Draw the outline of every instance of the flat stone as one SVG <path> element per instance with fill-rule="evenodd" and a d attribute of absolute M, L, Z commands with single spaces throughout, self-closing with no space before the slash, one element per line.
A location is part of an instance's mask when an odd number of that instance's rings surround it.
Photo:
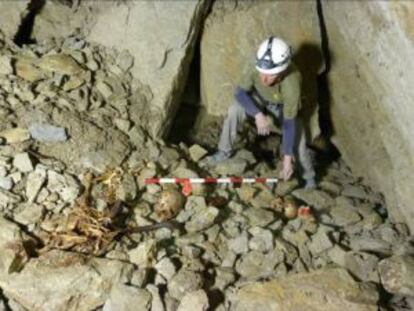
<path fill-rule="evenodd" d="M 21 202 L 22 200 L 20 196 L 8 191 L 4 190 L 0 188 L 0 207 L 5 207 L 9 204 L 15 204 Z"/>
<path fill-rule="evenodd" d="M 362 252 L 348 252 L 345 257 L 345 267 L 349 272 L 360 280 L 364 282 L 372 282 L 379 283 L 379 278 L 377 266 L 378 266 L 379 259 L 374 255 Z"/>
<path fill-rule="evenodd" d="M 323 191 L 315 189 L 306 189 L 302 188 L 304 189 L 298 189 L 292 192 L 292 195 L 298 199 L 302 200 L 303 201 L 308 205 L 314 208 L 315 210 L 320 211 L 326 210 L 334 204 L 334 201 L 332 197 L 327 193 Z"/>
<path fill-rule="evenodd" d="M 101 94 L 103 95 L 105 99 L 108 99 L 113 93 L 113 91 L 110 85 L 105 82 L 101 81 L 98 81 L 96 85 L 96 87 Z"/>
<path fill-rule="evenodd" d="M 376 311 L 379 296 L 375 289 L 371 287 L 364 287 L 354 281 L 352 277 L 343 269 L 337 268 L 335 269 L 325 269 L 307 273 L 301 273 L 284 276 L 265 282 L 257 282 L 248 284 L 240 288 L 231 299 L 232 310 L 243 311 L 259 310 L 263 311 L 282 310 L 286 311 L 303 310 L 309 310 L 322 311 L 326 310 L 335 311 L 351 310 L 356 311 Z"/>
<path fill-rule="evenodd" d="M 190 147 L 189 150 L 188 149 L 191 158 L 194 162 L 198 162 L 201 159 L 206 155 L 207 155 L 208 151 L 196 144 Z"/>
<path fill-rule="evenodd" d="M 258 191 L 257 189 L 248 184 L 242 184 L 242 186 L 238 188 L 236 188 L 236 191 L 240 198 L 242 200 L 246 202 L 250 201 Z"/>
<path fill-rule="evenodd" d="M 6 167 L 0 165 L 0 177 L 6 177 L 8 173 L 8 171 Z"/>
<path fill-rule="evenodd" d="M 36 64 L 37 66 L 43 70 L 50 71 L 62 74 L 73 75 L 77 74 L 82 72 L 83 70 L 71 56 L 66 54 L 56 54 L 52 55 L 46 55 L 41 58 Z"/>
<path fill-rule="evenodd" d="M 22 258 L 19 256 L 18 251 L 21 246 L 22 240 L 22 234 L 20 228 L 14 223 L 0 216 L 0 274 L 6 276 L 12 271 L 14 265 L 18 264 Z"/>
<path fill-rule="evenodd" d="M 11 57 L 7 55 L 3 55 L 1 56 L 0 57 L 0 75 L 6 75 L 13 74 L 13 68 L 11 62 Z"/>
<path fill-rule="evenodd" d="M 168 284 L 168 291 L 171 296 L 176 299 L 180 301 L 185 295 L 188 292 L 196 291 L 202 287 L 203 281 L 199 274 L 189 270 L 181 269 L 170 281 Z"/>
<path fill-rule="evenodd" d="M 6 139 L 7 143 L 11 144 L 24 142 L 30 139 L 30 133 L 27 129 L 23 128 L 14 128 L 6 130 L 0 132 L 0 137 L 2 137 Z"/>
<path fill-rule="evenodd" d="M 373 237 L 366 236 L 362 236 L 360 237 L 352 237 L 350 241 L 350 247 L 355 250 L 358 251 L 362 251 L 369 252 L 386 255 L 392 255 L 391 244 L 381 239 Z"/>
<path fill-rule="evenodd" d="M 29 126 L 29 130 L 32 137 L 32 138 L 37 140 L 41 142 L 50 143 L 63 142 L 67 140 L 68 138 L 66 132 L 64 128 L 58 127 L 48 124 L 38 123 L 34 123 Z"/>
<path fill-rule="evenodd" d="M 103 307 L 103 311 L 149 311 L 151 306 L 151 302 L 152 296 L 147 290 L 121 284 L 116 284 L 118 285 L 113 286 L 108 300 L 105 303 Z"/>
<path fill-rule="evenodd" d="M 249 233 L 253 236 L 249 241 L 249 247 L 251 250 L 255 250 L 265 252 L 270 251 L 273 247 L 273 233 L 269 230 L 264 229 L 260 227 L 254 227 L 249 230 Z"/>
<path fill-rule="evenodd" d="M 242 254 L 247 253 L 249 249 L 248 244 L 249 246 L 249 241 L 248 236 L 246 232 L 243 232 L 242 234 L 228 241 L 228 245 L 231 250 L 236 254 Z"/>
<path fill-rule="evenodd" d="M 195 291 L 186 293 L 180 302 L 177 311 L 204 311 L 208 309 L 209 308 L 209 304 L 207 295 L 202 289 Z"/>
<path fill-rule="evenodd" d="M 159 261 L 155 266 L 155 268 L 159 274 L 160 274 L 168 281 L 174 276 L 176 272 L 176 268 L 175 266 L 169 258 L 165 257 Z"/>
<path fill-rule="evenodd" d="M 315 234 L 311 236 L 311 242 L 307 245 L 309 245 L 309 249 L 312 253 L 313 254 L 318 254 L 331 248 L 334 246 L 328 235 L 331 231 L 328 227 L 320 226 Z"/>
<path fill-rule="evenodd" d="M 222 291 L 228 287 L 230 285 L 236 280 L 236 277 L 235 272 L 233 268 L 223 267 L 219 267 L 215 268 L 215 272 L 216 277 L 215 278 L 215 282 L 213 287 L 221 290 Z"/>
<path fill-rule="evenodd" d="M 289 194 L 300 185 L 298 179 L 292 178 L 292 179 L 288 181 L 284 181 L 282 180 L 277 183 L 276 192 L 277 195 L 280 196 L 285 196 Z"/>
<path fill-rule="evenodd" d="M 25 190 L 27 201 L 30 203 L 35 201 L 38 194 L 44 184 L 46 180 L 47 173 L 46 170 L 38 165 L 34 171 L 29 173 L 27 178 L 26 187 L 26 192 Z"/>
<path fill-rule="evenodd" d="M 343 189 L 342 194 L 344 196 L 358 199 L 365 200 L 369 197 L 363 187 L 359 186 L 349 185 L 345 185 Z"/>
<path fill-rule="evenodd" d="M 151 311 L 165 311 L 164 305 L 158 287 L 152 284 L 148 284 L 146 287 L 146 290 L 151 293 L 152 298 L 151 303 Z"/>
<path fill-rule="evenodd" d="M 13 160 L 13 166 L 15 167 L 21 172 L 25 173 L 33 171 L 34 167 L 33 166 L 32 160 L 30 158 L 28 153 L 18 153 L 20 154 L 16 154 Z"/>
<path fill-rule="evenodd" d="M 217 208 L 210 206 L 204 209 L 198 209 L 197 211 L 185 225 L 185 228 L 188 232 L 193 233 L 203 230 L 213 225 L 216 218 L 219 212 Z"/>
<path fill-rule="evenodd" d="M 347 208 L 337 207 L 335 207 L 330 210 L 330 214 L 333 219 L 334 224 L 335 224 L 339 226 L 347 226 L 352 225 L 361 221 L 361 217 L 355 210 Z"/>
<path fill-rule="evenodd" d="M 258 194 L 252 199 L 251 199 L 249 203 L 254 207 L 257 208 L 269 208 L 272 204 L 273 199 L 274 201 L 274 195 L 268 190 L 262 190 L 258 192 Z"/>
<path fill-rule="evenodd" d="M 325 181 L 321 181 L 318 185 L 322 190 L 331 194 L 332 195 L 337 196 L 341 194 L 342 190 L 342 186 L 332 181 L 331 181 L 323 180 Z"/>
<path fill-rule="evenodd" d="M 412 256 L 402 255 L 400 256 L 395 256 L 388 258 L 384 259 L 379 263 L 378 267 L 381 283 L 387 291 L 394 294 L 399 295 L 414 297 L 414 259 Z"/>
<path fill-rule="evenodd" d="M 28 204 L 24 204 L 24 207 L 22 211 L 14 216 L 15 221 L 16 221 L 24 225 L 27 225 L 34 224 L 41 220 L 43 216 L 44 212 L 44 207 L 41 205 L 30 203 Z"/>
<path fill-rule="evenodd" d="M 156 242 L 154 239 L 150 239 L 140 243 L 137 247 L 129 251 L 128 253 L 130 260 L 130 262 L 136 264 L 141 270 L 141 268 L 145 268 L 153 266 L 156 256 Z"/>
<path fill-rule="evenodd" d="M 327 254 L 330 259 L 335 263 L 342 267 L 345 267 L 346 261 L 346 257 L 347 251 L 343 250 L 340 246 L 336 245 L 335 244 L 332 248 L 327 251 Z"/>
<path fill-rule="evenodd" d="M 218 163 L 214 169 L 217 173 L 225 176 L 230 175 L 232 175 L 239 176 L 245 172 L 248 162 L 242 159 L 232 158 L 229 159 Z"/>
<path fill-rule="evenodd" d="M 47 170 L 47 188 L 50 192 L 54 192 L 58 193 L 61 199 L 66 202 L 73 202 L 78 196 L 80 191 L 80 187 L 74 177 L 68 174 L 64 175 L 58 173 L 52 170 Z"/>
<path fill-rule="evenodd" d="M 273 275 L 274 271 L 274 267 L 277 265 L 278 261 L 276 257 L 271 255 L 266 255 L 260 252 L 252 251 L 242 255 L 236 263 L 236 271 L 243 277 L 249 280 L 255 280 L 263 277 L 267 277 Z"/>
<path fill-rule="evenodd" d="M 14 185 L 12 178 L 8 177 L 0 177 L 0 187 L 8 191 L 12 189 Z"/>
<path fill-rule="evenodd" d="M 275 221 L 275 214 L 270 211 L 260 208 L 248 208 L 244 210 L 243 214 L 247 217 L 249 225 L 252 226 L 256 226 L 265 227 L 272 222 Z"/>

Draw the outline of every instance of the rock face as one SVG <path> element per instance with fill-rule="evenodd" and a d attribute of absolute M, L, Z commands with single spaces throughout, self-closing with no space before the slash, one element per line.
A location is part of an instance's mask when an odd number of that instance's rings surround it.
<path fill-rule="evenodd" d="M 316 108 L 316 76 L 322 65 L 322 57 L 320 51 L 320 40 L 318 19 L 316 9 L 316 2 L 310 1 L 237 1 L 216 1 L 211 13 L 207 19 L 201 42 L 201 86 L 202 106 L 208 114 L 219 116 L 225 115 L 229 106 L 233 103 L 235 86 L 246 64 L 253 62 L 258 45 L 267 37 L 271 35 L 281 36 L 290 42 L 295 51 L 295 60 L 304 75 L 303 93 L 304 97 L 303 106 L 308 112 L 308 116 L 312 115 L 310 123 L 314 137 L 318 132 Z"/>
<path fill-rule="evenodd" d="M 337 269 L 332 270 L 322 270 L 307 274 L 299 274 L 276 279 L 266 283 L 252 283 L 241 288 L 237 293 L 233 299 L 232 310 L 242 311 L 246 310 L 284 310 L 288 311 L 293 310 L 347 310 L 362 311 L 377 310 L 376 304 L 377 294 L 368 291 L 364 291 L 351 277 L 345 270 Z"/>
<path fill-rule="evenodd" d="M 23 19 L 28 12 L 27 8 L 29 1 L 27 0 L 17 2 L 12 0 L 0 1 L 0 28 L 3 33 L 8 37 L 13 38 L 16 34 Z"/>
<path fill-rule="evenodd" d="M 411 86 L 414 82 L 414 63 L 405 61 L 411 57 L 414 46 L 414 9 L 410 2 L 350 2 L 332 3 L 324 0 L 323 9 L 332 57 L 332 67 L 328 75 L 332 100 L 330 108 L 334 126 L 334 142 L 347 162 L 355 172 L 367 178 L 368 183 L 381 189 L 385 194 L 391 215 L 398 221 L 406 221 L 414 231 L 414 209 L 412 203 L 414 196 L 411 187 L 414 183 L 414 177 L 411 173 L 414 166 L 414 141 L 412 137 L 414 125 L 411 121 L 414 111 L 411 101 L 414 96 L 414 90 Z"/>
<path fill-rule="evenodd" d="M 134 57 L 133 75 L 144 84 L 149 86 L 153 97 L 152 102 L 153 113 L 158 116 L 151 125 L 151 133 L 158 135 L 165 134 L 169 127 L 177 108 L 178 100 L 184 86 L 189 64 L 192 58 L 193 47 L 200 27 L 201 21 L 207 7 L 207 1 L 172 1 L 167 3 L 156 1 L 125 2 L 116 4 L 110 2 L 100 3 L 101 11 L 87 38 L 106 46 L 113 46 L 120 50 L 128 50 Z"/>

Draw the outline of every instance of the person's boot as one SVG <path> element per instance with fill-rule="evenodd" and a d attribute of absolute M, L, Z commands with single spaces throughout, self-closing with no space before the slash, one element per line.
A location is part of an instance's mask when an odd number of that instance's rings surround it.
<path fill-rule="evenodd" d="M 202 162 L 207 165 L 215 165 L 230 158 L 231 156 L 231 152 L 225 152 L 221 150 L 218 150 L 217 152 L 212 155 L 205 158 Z"/>
<path fill-rule="evenodd" d="M 315 178 L 310 178 L 305 180 L 305 184 L 304 188 L 307 189 L 315 189 L 316 187 L 316 183 Z"/>

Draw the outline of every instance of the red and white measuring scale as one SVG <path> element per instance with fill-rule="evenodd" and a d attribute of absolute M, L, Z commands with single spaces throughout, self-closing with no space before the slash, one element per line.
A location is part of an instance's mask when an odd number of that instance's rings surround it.
<path fill-rule="evenodd" d="M 145 184 L 182 184 L 183 188 L 182 190 L 183 194 L 187 196 L 191 194 L 192 190 L 192 184 L 226 184 L 259 183 L 277 183 L 279 179 L 275 178 L 249 178 L 235 177 L 231 177 L 217 178 L 210 177 L 206 178 L 145 178 Z"/>

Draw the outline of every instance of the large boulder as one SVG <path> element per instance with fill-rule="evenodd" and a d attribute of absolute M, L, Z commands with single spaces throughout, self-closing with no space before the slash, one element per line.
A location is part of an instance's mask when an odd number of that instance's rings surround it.
<path fill-rule="evenodd" d="M 203 18 L 207 8 L 207 1 L 198 0 L 196 1 L 133 1 L 116 3 L 108 1 L 99 3 L 101 10 L 87 38 L 92 41 L 121 50 L 128 50 L 130 54 L 134 56 L 134 65 L 131 70 L 134 77 L 149 87 L 152 94 L 151 111 L 153 115 L 149 131 L 156 136 L 167 134 L 174 116 L 178 107 L 180 97 L 186 82 L 186 77 L 192 57 L 193 49 L 200 27 Z"/>
<path fill-rule="evenodd" d="M 80 3 L 74 0 L 71 6 L 66 2 L 54 0 L 50 0 L 45 2 L 40 12 L 35 17 L 31 36 L 37 41 L 46 40 L 60 36 L 64 38 L 81 31 L 83 31 L 88 28 L 90 23 L 93 19 L 92 15 L 94 11 L 92 11 L 93 6 L 87 1 L 81 2 L 81 5 L 76 5 Z"/>
<path fill-rule="evenodd" d="M 20 273 L 15 273 L 5 276 L 0 275 L 0 285 L 6 298 L 14 300 L 28 310 L 60 311 L 79 310 L 91 311 L 105 303 L 110 293 L 113 284 L 128 282 L 133 270 L 133 265 L 118 261 L 99 258 L 88 258 L 80 254 L 64 252 L 55 250 L 48 253 L 41 257 L 32 259 Z"/>
<path fill-rule="evenodd" d="M 319 132 L 317 109 L 317 95 L 316 76 L 323 67 L 322 55 L 320 49 L 320 32 L 315 1 L 238 1 L 236 6 L 236 1 L 216 1 L 210 14 L 206 21 L 201 43 L 201 104 L 203 113 L 216 116 L 224 116 L 234 100 L 234 93 L 235 87 L 245 66 L 255 61 L 255 54 L 260 43 L 270 35 L 276 35 L 286 39 L 293 46 L 295 53 L 295 60 L 304 76 L 302 93 L 304 110 L 314 138 Z M 199 127 L 203 122 L 203 115 L 199 120 Z"/>
<path fill-rule="evenodd" d="M 240 288 L 232 299 L 232 306 L 231 310 L 243 311 L 252 310 L 259 310 L 263 311 L 280 310 L 289 311 L 298 310 L 307 310 L 322 311 L 326 310 L 335 311 L 345 310 L 360 311 L 372 311 L 377 310 L 376 302 L 378 299 L 378 295 L 373 288 L 362 286 L 354 281 L 350 275 L 343 269 L 336 268 L 328 270 L 320 270 L 310 273 L 304 273 L 283 277 L 262 283 L 258 282 L 249 284 Z"/>
<path fill-rule="evenodd" d="M 8 37 L 12 39 L 17 33 L 22 22 L 24 18 L 28 13 L 28 8 L 29 0 L 19 1 L 9 0 L 0 1 L 0 30 Z"/>
<path fill-rule="evenodd" d="M 332 67 L 329 73 L 329 87 L 332 98 L 330 108 L 334 129 L 333 141 L 355 174 L 366 177 L 367 182 L 381 190 L 385 195 L 389 212 L 395 221 L 405 221 L 414 231 L 414 195 L 412 188 L 414 181 L 413 169 L 414 165 L 414 141 L 412 137 L 414 126 L 412 119 L 414 112 L 412 101 L 414 97 L 414 63 L 410 61 L 414 47 L 414 8 L 409 1 L 386 2 L 378 1 L 351 1 L 337 2 L 323 1 L 323 8 L 332 60 Z"/>

